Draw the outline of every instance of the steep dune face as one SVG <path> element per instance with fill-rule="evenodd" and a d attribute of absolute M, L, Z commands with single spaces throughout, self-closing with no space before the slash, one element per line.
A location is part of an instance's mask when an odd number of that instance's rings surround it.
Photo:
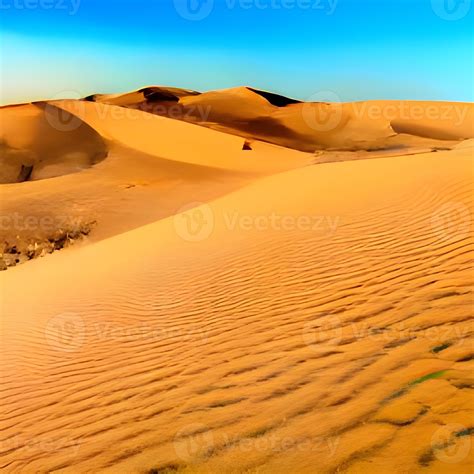
<path fill-rule="evenodd" d="M 78 118 L 66 111 L 59 109 L 52 104 L 38 103 L 18 106 L 0 108 L 0 121 L 1 125 L 0 140 L 0 183 L 12 183 L 30 180 L 34 181 L 69 174 L 89 168 L 104 159 L 107 154 L 107 147 L 104 141 L 98 133 Z"/>
<path fill-rule="evenodd" d="M 0 274 L 3 297 L 2 359 L 5 384 L 0 395 L 4 438 L 0 455 L 9 472 L 181 472 L 255 472 L 441 472 L 452 469 L 467 474 L 472 471 L 471 435 L 472 337 L 472 214 L 474 210 L 471 148 L 461 148 L 451 152 L 332 164 L 288 171 L 253 182 L 246 187 L 185 212 L 77 250 L 69 250 Z"/>
<path fill-rule="evenodd" d="M 201 165 L 218 167 L 222 169 L 228 169 L 235 165 L 239 166 L 238 156 L 242 150 L 243 140 L 234 136 L 196 127 L 185 123 L 145 113 L 139 110 L 126 109 L 115 106 L 74 101 L 57 101 L 57 106 L 79 117 L 98 131 L 103 136 L 110 140 L 124 144 L 136 150 L 160 156 L 167 159 Z M 222 157 L 222 150 L 226 150 L 226 155 Z"/>
<path fill-rule="evenodd" d="M 171 89 L 163 88 L 143 100 L 143 92 L 113 96 L 100 96 L 97 101 L 139 109 L 153 114 L 186 121 L 245 137 L 262 140 L 306 152 L 331 149 L 350 151 L 404 148 L 411 152 L 428 148 L 452 146 L 453 142 L 474 137 L 474 108 L 472 104 L 447 102 L 443 103 L 407 101 L 379 101 L 346 103 L 302 102 L 248 87 L 240 87 L 231 89 L 199 93 L 182 90 L 174 94 Z"/>
<path fill-rule="evenodd" d="M 56 106 L 78 117 L 96 130 L 107 139 L 145 153 L 177 162 L 216 168 L 228 171 L 256 175 L 273 173 L 304 165 L 310 161 L 310 156 L 295 151 L 288 153 L 280 148 L 259 143 L 251 149 L 254 153 L 242 153 L 245 143 L 244 139 L 230 134 L 195 126 L 191 124 L 145 113 L 139 110 L 127 109 L 114 106 L 76 101 L 57 101 Z M 266 158 L 264 150 L 272 151 L 271 160 Z"/>

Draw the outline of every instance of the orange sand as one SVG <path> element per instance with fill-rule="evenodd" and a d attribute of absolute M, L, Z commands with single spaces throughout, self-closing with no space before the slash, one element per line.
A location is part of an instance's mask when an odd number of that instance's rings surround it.
<path fill-rule="evenodd" d="M 460 127 L 451 120 L 409 119 L 373 119 L 351 111 L 346 126 L 319 134 L 303 127 L 298 132 L 304 146 L 281 147 L 287 139 L 275 140 L 269 135 L 229 134 L 226 116 L 246 116 L 253 109 L 245 104 L 251 101 L 273 119 L 298 130 L 297 103 L 276 108 L 251 90 L 210 94 L 221 122 L 211 129 L 122 106 L 137 101 L 136 94 L 115 104 L 76 101 L 55 102 L 54 107 L 69 112 L 81 124 L 68 146 L 95 140 L 108 155 L 72 171 L 70 151 L 43 128 L 41 144 L 30 138 L 39 125 L 31 116 L 33 106 L 0 109 L 0 118 L 9 113 L 9 128 L 1 137 L 5 147 L 36 156 L 35 169 L 47 149 L 56 150 L 56 163 L 64 163 L 61 176 L 18 183 L 11 177 L 0 188 L 3 216 L 18 218 L 2 221 L 2 240 L 48 239 L 59 227 L 59 216 L 95 226 L 85 239 L 62 250 L 0 273 L 2 366 L 0 467 L 6 472 L 226 472 L 245 473 L 384 472 L 472 472 L 472 366 L 473 148 L 471 107 L 460 105 L 468 113 Z M 53 217 L 51 224 L 18 229 L 27 217 Z M 15 149 L 10 136 L 20 129 L 28 139 Z M 206 98 L 174 90 L 185 103 Z"/>

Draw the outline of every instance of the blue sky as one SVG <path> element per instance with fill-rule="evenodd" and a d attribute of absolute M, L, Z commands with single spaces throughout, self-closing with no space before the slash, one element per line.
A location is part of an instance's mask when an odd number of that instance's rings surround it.
<path fill-rule="evenodd" d="M 0 0 L 1 26 L 1 100 L 2 104 L 65 96 L 81 96 L 99 92 L 120 92 L 154 84 L 170 85 L 203 90 L 250 85 L 306 100 L 321 91 L 331 91 L 344 100 L 384 99 L 445 100 L 473 101 L 474 10 L 468 0 Z"/>

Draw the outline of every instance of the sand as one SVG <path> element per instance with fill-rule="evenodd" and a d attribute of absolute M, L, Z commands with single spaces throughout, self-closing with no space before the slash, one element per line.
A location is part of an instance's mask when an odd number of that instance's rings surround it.
<path fill-rule="evenodd" d="M 162 93 L 155 95 L 145 94 L 146 89 L 122 95 L 100 95 L 89 98 L 100 103 L 118 105 L 196 124 L 244 137 L 256 139 L 307 152 L 312 152 L 317 149 L 334 149 L 352 151 L 388 148 L 406 149 L 411 148 L 449 146 L 448 141 L 474 138 L 474 108 L 468 103 L 413 101 L 376 101 L 345 103 L 339 102 L 302 102 L 247 87 L 239 87 L 231 89 L 201 93 L 171 88 L 154 88 Z M 163 91 L 173 95 L 173 101 L 163 95 Z M 330 98 L 335 94 L 327 93 Z"/>
<path fill-rule="evenodd" d="M 108 156 L 82 170 L 47 179 L 1 185 L 2 214 L 53 218 L 53 224 L 23 229 L 19 242 L 48 240 L 60 216 L 85 224 L 94 222 L 86 236 L 66 248 L 0 273 L 2 316 L 1 468 L 6 472 L 243 472 L 254 473 L 297 472 L 472 472 L 472 286 L 473 140 L 466 140 L 469 129 L 438 121 L 436 127 L 422 118 L 397 134 L 390 125 L 391 139 L 405 146 L 350 150 L 332 145 L 360 129 L 361 142 L 385 132 L 385 118 L 373 129 L 371 119 L 359 118 L 329 145 L 309 153 L 258 140 L 128 108 L 90 101 L 57 101 L 53 105 L 72 114 L 105 143 Z M 19 225 L 4 226 L 2 239 L 14 238 Z M 282 118 L 302 103 L 279 107 Z M 237 109 L 235 99 L 227 113 Z"/>
<path fill-rule="evenodd" d="M 313 157 L 307 154 L 260 142 L 253 145 L 251 150 L 244 150 L 245 139 L 156 116 L 141 111 L 77 101 L 58 101 L 53 107 L 75 120 L 58 122 L 56 115 L 49 121 L 38 115 L 40 109 L 33 104 L 0 109 L 1 121 L 10 125 L 4 131 L 5 141 L 19 148 L 2 155 L 4 161 L 15 167 L 15 177 L 29 161 L 24 161 L 25 153 L 34 154 L 35 161 L 31 162 L 33 171 L 27 183 L 3 185 L 0 189 L 3 217 L 0 227 L 0 241 L 3 247 L 2 253 L 8 266 L 41 256 L 85 237 L 93 241 L 109 237 L 174 214 L 182 207 L 210 200 L 240 187 L 262 176 L 310 164 Z M 94 147 L 95 141 L 85 135 L 92 131 L 99 138 L 107 158 L 95 164 L 91 163 L 83 168 L 77 168 L 77 155 Z M 46 163 L 51 171 L 52 160 L 63 174 L 54 180 L 42 179 L 37 170 Z M 36 142 L 32 140 L 17 144 L 15 137 L 39 136 Z M 33 113 L 35 118 L 26 123 L 22 116 Z M 42 126 L 41 133 L 34 134 L 38 125 Z M 65 146 L 77 152 L 64 152 Z M 12 155 L 20 157 L 13 162 Z"/>
<path fill-rule="evenodd" d="M 70 114 L 52 104 L 38 103 L 0 108 L 0 121 L 1 125 L 0 140 L 0 162 L 1 166 L 0 175 L 0 184 L 39 180 L 61 176 L 83 170 L 103 160 L 107 155 L 107 148 L 101 136 L 93 129 L 85 124 L 76 116 Z M 24 173 L 26 167 L 28 172 Z"/>

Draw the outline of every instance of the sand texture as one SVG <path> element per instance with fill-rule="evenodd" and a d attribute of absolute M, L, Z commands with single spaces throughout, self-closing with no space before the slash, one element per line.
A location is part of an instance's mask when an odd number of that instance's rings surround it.
<path fill-rule="evenodd" d="M 126 473 L 353 473 L 472 472 L 473 396 L 473 191 L 474 111 L 472 104 L 372 102 L 355 104 L 304 103 L 248 88 L 203 93 L 167 87 L 149 87 L 136 92 L 0 108 L 1 144 L 2 268 L 0 275 L 2 363 L 0 468 L 3 472 Z M 332 125 L 321 119 L 322 112 L 338 119 Z M 186 115 L 191 107 L 208 115 Z"/>

